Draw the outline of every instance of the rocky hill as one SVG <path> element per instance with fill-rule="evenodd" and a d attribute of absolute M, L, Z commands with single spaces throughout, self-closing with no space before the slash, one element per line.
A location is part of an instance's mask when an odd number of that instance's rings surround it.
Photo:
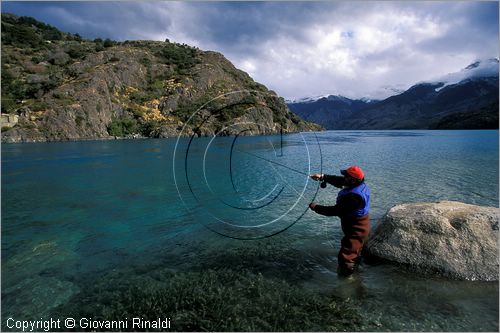
<path fill-rule="evenodd" d="M 339 96 L 334 96 L 304 103 L 288 103 L 290 109 L 308 121 L 313 121 L 324 126 L 328 129 L 499 129 L 498 58 L 475 62 L 460 71 L 434 81 L 420 83 L 399 94 L 380 101 L 352 100 Z"/>
<path fill-rule="evenodd" d="M 29 17 L 20 17 L 10 14 L 2 14 L 2 142 L 15 142 L 96 139 L 115 137 L 170 137 L 180 135 L 227 135 L 241 132 L 236 123 L 255 124 L 250 126 L 252 130 L 244 133 L 263 134 L 279 132 L 282 127 L 284 132 L 320 130 L 318 125 L 307 123 L 289 111 L 283 99 L 254 80 L 246 73 L 236 68 L 220 53 L 204 51 L 179 43 L 152 41 L 133 41 L 117 42 L 106 39 L 85 40 L 78 35 L 63 33 L 52 27 Z"/>

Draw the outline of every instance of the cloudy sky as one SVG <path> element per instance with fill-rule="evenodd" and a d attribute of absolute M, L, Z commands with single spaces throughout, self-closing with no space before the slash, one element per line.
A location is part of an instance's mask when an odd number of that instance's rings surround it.
<path fill-rule="evenodd" d="M 196 46 L 203 50 L 214 50 L 222 53 L 239 68 L 245 70 L 254 78 L 287 99 L 330 94 L 337 94 L 353 98 L 383 98 L 393 94 L 395 89 L 406 89 L 415 83 L 430 80 L 461 69 L 478 59 L 497 58 L 499 37 L 498 2 L 436 1 L 304 2 L 176 2 L 172 1 L 122 2 L 3 2 L 1 11 L 34 17 L 67 32 L 77 33 L 86 38 L 109 38 L 120 41 L 137 39 L 170 40 Z"/>

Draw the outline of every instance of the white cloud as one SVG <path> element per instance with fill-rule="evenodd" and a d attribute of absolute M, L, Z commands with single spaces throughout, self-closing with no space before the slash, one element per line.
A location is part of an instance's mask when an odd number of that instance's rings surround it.
<path fill-rule="evenodd" d="M 416 10 L 412 7 L 401 8 L 395 3 L 388 3 L 378 6 L 379 11 L 355 12 L 357 4 L 344 4 L 343 12 L 348 11 L 351 6 L 353 14 L 341 18 L 333 12 L 331 21 L 314 23 L 306 27 L 305 40 L 296 40 L 276 36 L 259 46 L 253 57 L 240 60 L 238 54 L 233 55 L 229 48 L 227 54 L 238 67 L 247 68 L 246 61 L 258 64 L 259 70 L 252 72 L 255 80 L 262 82 L 288 99 L 294 99 L 310 95 L 339 94 L 355 97 L 383 98 L 395 93 L 390 89 L 381 89 L 382 86 L 391 86 L 398 89 L 407 88 L 417 82 L 458 70 L 468 64 L 484 51 L 495 53 L 484 56 L 497 56 L 498 50 L 496 38 L 491 40 L 488 48 L 472 51 L 468 49 L 460 50 L 461 45 L 454 44 L 449 47 L 449 52 L 427 52 L 419 46 L 423 43 L 441 38 L 454 29 L 461 29 L 465 39 L 471 37 L 461 18 L 435 16 L 422 9 Z"/>
<path fill-rule="evenodd" d="M 240 68 L 241 69 L 246 72 L 251 76 L 252 76 L 256 73 L 258 69 L 256 65 L 253 61 L 249 60 L 243 60 Z"/>

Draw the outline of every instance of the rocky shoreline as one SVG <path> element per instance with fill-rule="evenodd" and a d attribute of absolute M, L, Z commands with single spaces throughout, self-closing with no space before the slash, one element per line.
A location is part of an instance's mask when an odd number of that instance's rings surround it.
<path fill-rule="evenodd" d="M 75 142 L 98 141 L 128 140 L 160 139 L 177 138 L 177 137 L 188 138 L 194 135 L 190 133 L 188 134 L 180 134 L 168 136 L 168 135 L 163 136 L 159 137 L 152 137 L 144 136 L 140 134 L 134 134 L 123 136 L 94 137 L 84 138 L 86 137 L 57 139 L 37 138 L 30 139 L 12 140 L 9 138 L 2 139 L 2 144 L 25 143 L 31 143 L 54 142 Z M 252 134 L 244 133 L 239 134 L 239 136 L 253 136 L 272 135 L 281 134 L 278 130 L 277 132 L 265 133 Z M 194 134 L 197 137 L 210 137 L 213 136 L 209 134 L 199 135 Z M 300 131 L 288 132 L 286 134 L 300 133 Z M 314 132 L 316 130 L 310 130 L 310 132 Z"/>

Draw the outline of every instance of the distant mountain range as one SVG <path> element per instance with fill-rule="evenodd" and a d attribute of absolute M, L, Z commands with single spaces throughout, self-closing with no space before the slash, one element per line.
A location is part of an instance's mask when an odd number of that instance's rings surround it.
<path fill-rule="evenodd" d="M 488 59 L 474 62 L 460 71 L 431 81 L 418 83 L 403 92 L 380 101 L 370 100 L 365 98 L 355 100 L 340 96 L 333 95 L 321 97 L 317 99 L 309 98 L 287 103 L 290 109 L 305 120 L 319 124 L 328 129 L 482 129 L 491 128 L 498 129 L 499 125 L 499 63 L 498 59 Z"/>

